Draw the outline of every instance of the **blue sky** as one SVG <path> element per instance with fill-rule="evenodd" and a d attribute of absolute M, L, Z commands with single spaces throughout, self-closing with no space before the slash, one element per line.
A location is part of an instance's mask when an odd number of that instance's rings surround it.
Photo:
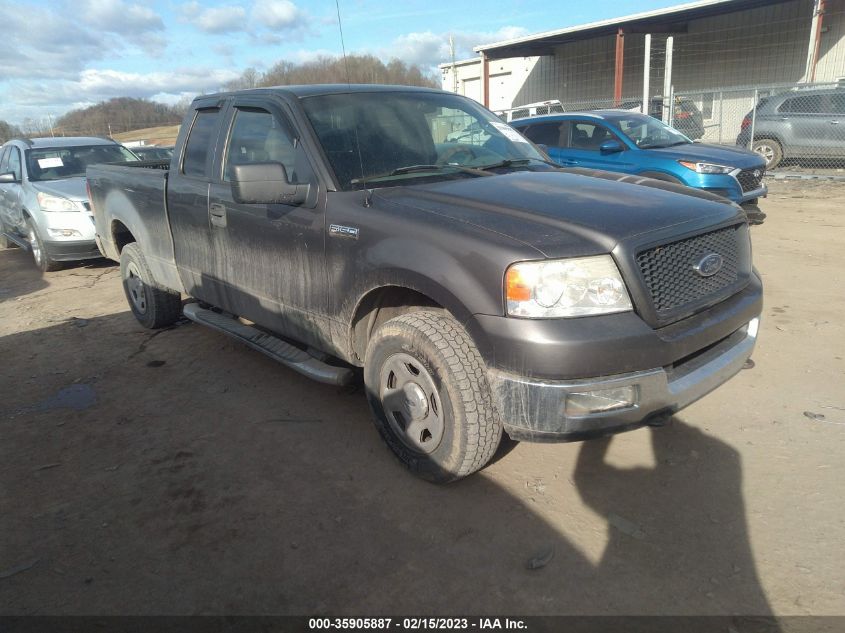
<path fill-rule="evenodd" d="M 340 55 L 341 48 L 334 0 L 222 0 L 216 3 L 193 0 L 98 0 L 56 1 L 28 0 L 25 4 L 0 0 L 0 15 L 4 15 L 4 44 L 0 51 L 0 119 L 19 124 L 28 118 L 38 122 L 116 96 L 145 97 L 170 104 L 199 93 L 214 91 L 249 67 L 265 70 L 281 59 L 298 62 L 322 55 Z M 523 0 L 339 0 L 347 53 L 371 53 L 387 60 L 394 57 L 430 68 L 448 60 L 448 37 L 453 34 L 458 59 L 474 56 L 472 46 L 550 30 L 679 4 L 668 0 L 612 0 L 539 2 Z"/>

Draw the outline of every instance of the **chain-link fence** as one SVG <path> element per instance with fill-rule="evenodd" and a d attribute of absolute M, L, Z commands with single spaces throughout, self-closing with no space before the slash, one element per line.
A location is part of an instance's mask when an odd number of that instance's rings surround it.
<path fill-rule="evenodd" d="M 703 134 L 700 138 L 704 142 L 743 146 L 759 153 L 766 158 L 769 169 L 806 171 L 816 173 L 822 171 L 845 172 L 845 83 L 773 85 L 742 89 L 726 89 L 676 93 L 676 101 L 685 100 L 697 109 L 702 123 Z"/>
<path fill-rule="evenodd" d="M 666 99 L 659 95 L 651 98 L 647 104 L 648 114 L 669 124 L 695 141 L 741 147 L 757 152 L 766 158 L 768 170 L 845 175 L 845 83 L 840 83 L 784 84 L 744 88 L 719 88 L 696 91 L 673 92 L 671 97 Z M 617 102 L 612 99 L 592 99 L 577 101 L 549 101 L 501 111 L 500 115 L 506 120 L 564 112 L 617 108 L 641 112 L 644 105 L 641 97 L 626 97 Z"/>

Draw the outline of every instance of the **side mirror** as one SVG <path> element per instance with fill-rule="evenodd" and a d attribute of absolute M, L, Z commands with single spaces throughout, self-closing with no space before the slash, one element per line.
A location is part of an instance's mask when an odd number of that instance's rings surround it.
<path fill-rule="evenodd" d="M 0 174 L 0 184 L 7 183 L 14 183 L 18 182 L 17 178 L 13 172 L 6 173 Z"/>
<path fill-rule="evenodd" d="M 236 202 L 242 204 L 274 204 L 301 205 L 306 201 L 310 188 L 310 184 L 294 184 L 290 183 L 284 166 L 277 162 L 267 162 L 233 166 L 233 172 L 231 181 L 233 197 Z"/>
<path fill-rule="evenodd" d="M 625 149 L 623 145 L 617 140 L 607 140 L 600 145 L 599 149 L 602 154 L 609 154 L 621 152 Z"/>

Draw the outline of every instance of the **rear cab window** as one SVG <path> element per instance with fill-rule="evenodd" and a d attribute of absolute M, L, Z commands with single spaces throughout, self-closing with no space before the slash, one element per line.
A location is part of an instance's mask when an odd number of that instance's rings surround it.
<path fill-rule="evenodd" d="M 197 109 L 186 144 L 181 172 L 186 176 L 201 178 L 209 178 L 213 156 L 214 143 L 216 139 L 217 124 L 220 116 L 220 108 Z"/>

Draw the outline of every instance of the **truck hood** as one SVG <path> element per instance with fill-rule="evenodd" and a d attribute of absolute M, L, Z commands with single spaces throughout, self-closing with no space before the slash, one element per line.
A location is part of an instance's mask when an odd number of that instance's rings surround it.
<path fill-rule="evenodd" d="M 642 150 L 664 158 L 678 160 L 684 160 L 706 162 L 737 167 L 743 169 L 757 168 L 765 169 L 765 159 L 761 156 L 740 147 L 697 143 L 692 143 L 664 148 L 651 148 L 647 150 Z"/>
<path fill-rule="evenodd" d="M 671 227 L 680 227 L 672 233 L 702 229 L 743 216 L 739 207 L 636 184 L 556 171 L 540 172 L 523 171 L 489 177 L 471 178 L 421 185 L 376 189 L 373 195 L 373 204 L 383 202 L 427 211 L 504 235 L 535 248 L 545 257 L 579 256 L 611 252 L 619 243 L 646 233 L 656 233 Z"/>
<path fill-rule="evenodd" d="M 88 201 L 85 176 L 65 179 L 37 182 L 33 182 L 32 185 L 35 190 L 56 196 L 67 198 L 76 201 Z"/>

